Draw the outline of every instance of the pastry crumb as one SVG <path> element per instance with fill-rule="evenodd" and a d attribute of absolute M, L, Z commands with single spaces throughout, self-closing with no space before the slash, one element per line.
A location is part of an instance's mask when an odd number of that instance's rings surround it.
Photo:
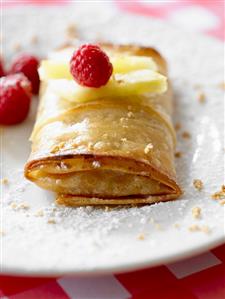
<path fill-rule="evenodd" d="M 22 48 L 21 44 L 19 42 L 15 42 L 12 46 L 13 50 L 16 51 L 16 52 L 21 50 Z"/>
<path fill-rule="evenodd" d="M 190 232 L 203 232 L 207 234 L 211 233 L 210 232 L 210 230 L 208 226 L 206 225 L 201 226 L 194 224 L 190 226 L 188 227 L 190 228 L 188 228 Z"/>
<path fill-rule="evenodd" d="M 30 40 L 30 43 L 34 45 L 36 45 L 38 42 L 38 36 L 37 35 L 33 35 Z"/>
<path fill-rule="evenodd" d="M 41 209 L 37 211 L 34 215 L 37 217 L 43 217 L 44 215 L 44 211 Z"/>
<path fill-rule="evenodd" d="M 199 179 L 194 179 L 193 182 L 194 187 L 199 191 L 201 191 L 203 188 L 203 182 Z"/>
<path fill-rule="evenodd" d="M 180 228 L 180 224 L 176 223 L 173 225 L 175 228 Z"/>
<path fill-rule="evenodd" d="M 210 230 L 208 226 L 206 225 L 201 227 L 201 231 L 207 234 L 211 233 L 210 232 Z"/>
<path fill-rule="evenodd" d="M 104 210 L 107 212 L 110 210 L 109 206 L 105 206 Z"/>
<path fill-rule="evenodd" d="M 153 150 L 153 146 L 152 143 L 148 143 L 150 144 L 147 144 L 144 150 L 144 153 L 147 154 L 149 153 L 152 148 Z"/>
<path fill-rule="evenodd" d="M 55 153 L 59 151 L 60 150 L 59 146 L 54 146 L 50 151 L 50 153 L 54 154 Z"/>
<path fill-rule="evenodd" d="M 101 166 L 100 162 L 98 161 L 93 161 L 92 164 L 93 168 L 100 168 Z"/>
<path fill-rule="evenodd" d="M 5 232 L 2 230 L 0 230 L 0 236 L 5 236 Z"/>
<path fill-rule="evenodd" d="M 10 205 L 11 208 L 15 210 L 15 208 L 16 210 L 18 206 L 16 202 L 12 202 Z"/>
<path fill-rule="evenodd" d="M 127 140 L 127 138 L 121 138 L 122 143 L 123 142 L 126 142 Z"/>
<path fill-rule="evenodd" d="M 225 199 L 225 185 L 222 185 L 221 188 L 221 190 L 216 192 L 215 193 L 211 195 L 211 198 L 216 200 L 220 200 L 223 199 L 221 200 Z"/>
<path fill-rule="evenodd" d="M 182 137 L 186 139 L 190 139 L 191 137 L 190 133 L 186 131 L 185 130 L 182 134 Z"/>
<path fill-rule="evenodd" d="M 94 149 L 94 144 L 91 142 L 89 142 L 87 146 L 88 150 L 91 151 Z"/>
<path fill-rule="evenodd" d="M 157 230 L 162 230 L 162 226 L 158 223 L 155 223 L 154 225 Z"/>
<path fill-rule="evenodd" d="M 177 131 L 181 129 L 181 124 L 179 122 L 175 124 L 175 130 Z"/>
<path fill-rule="evenodd" d="M 206 100 L 206 98 L 205 93 L 201 92 L 198 94 L 198 100 L 200 103 L 204 103 Z"/>
<path fill-rule="evenodd" d="M 3 178 L 0 180 L 1 184 L 4 184 L 5 185 L 9 183 L 9 180 L 7 178 Z"/>
<path fill-rule="evenodd" d="M 66 28 L 66 33 L 68 37 L 73 39 L 74 38 L 78 37 L 78 34 L 77 29 L 75 25 L 76 24 L 69 24 Z"/>
<path fill-rule="evenodd" d="M 127 120 L 126 118 L 122 117 L 121 119 L 120 117 L 120 122 L 122 123 Z"/>
<path fill-rule="evenodd" d="M 220 88 L 224 90 L 225 90 L 225 82 L 221 82 L 223 83 L 219 83 L 218 86 Z"/>
<path fill-rule="evenodd" d="M 49 224 L 56 224 L 56 222 L 54 218 L 49 218 L 47 222 Z"/>
<path fill-rule="evenodd" d="M 138 239 L 140 240 L 144 240 L 145 239 L 145 235 L 142 233 L 138 235 Z"/>
<path fill-rule="evenodd" d="M 30 206 L 26 203 L 24 202 L 18 205 L 19 210 L 20 209 L 22 209 L 26 210 L 30 208 Z"/>
<path fill-rule="evenodd" d="M 128 117 L 130 118 L 134 116 L 134 113 L 131 111 L 130 110 L 127 114 Z"/>
<path fill-rule="evenodd" d="M 188 230 L 189 228 L 189 231 L 193 232 L 200 231 L 201 230 L 199 225 L 194 224 L 190 226 L 189 226 Z"/>
<path fill-rule="evenodd" d="M 201 208 L 199 207 L 196 207 L 192 208 L 192 214 L 193 218 L 198 219 L 201 217 Z"/>
<path fill-rule="evenodd" d="M 175 156 L 176 158 L 180 158 L 182 156 L 182 152 L 178 151 L 176 153 L 175 151 Z"/>

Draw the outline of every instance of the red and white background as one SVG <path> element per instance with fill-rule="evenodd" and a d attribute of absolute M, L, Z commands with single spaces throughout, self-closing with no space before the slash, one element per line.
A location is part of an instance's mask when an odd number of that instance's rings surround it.
<path fill-rule="evenodd" d="M 21 299 L 48 299 L 52 298 L 63 299 L 144 299 L 221 299 L 225 298 L 225 245 L 224 245 L 198 256 L 168 265 L 122 274 L 109 275 L 98 277 L 67 277 L 47 278 L 0 276 L 0 298 Z M 137 0 L 133 1 L 123 1 L 115 0 L 110 4 L 116 6 L 119 10 L 124 12 L 152 17 L 165 20 L 186 30 L 208 34 L 221 40 L 225 40 L 224 29 L 224 0 L 178 0 L 170 1 L 166 0 L 150 1 Z M 10 9 L 11 6 L 18 5 L 69 5 L 71 1 L 65 0 L 45 0 L 9 1 L 2 1 L 4 9 Z M 72 2 L 76 5 L 76 0 Z"/>

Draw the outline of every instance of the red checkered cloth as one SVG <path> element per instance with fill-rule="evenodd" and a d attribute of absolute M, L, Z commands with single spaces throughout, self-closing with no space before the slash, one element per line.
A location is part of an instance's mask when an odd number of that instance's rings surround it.
<path fill-rule="evenodd" d="M 223 299 L 225 294 L 225 244 L 211 251 L 198 256 L 168 265 L 129 273 L 96 277 L 71 277 L 49 278 L 36 278 L 18 277 L 2 276 L 0 280 L 0 294 L 1 298 L 17 299 L 51 299 L 55 298 L 60 299 L 135 299 Z"/>
<path fill-rule="evenodd" d="M 211 251 L 198 256 L 168 265 L 124 274 L 85 278 L 73 277 L 45 278 L 36 278 L 0 276 L 0 298 L 21 299 L 50 299 L 54 298 L 61 299 L 66 299 L 70 298 L 79 299 L 126 299 L 130 298 L 135 299 L 220 299 L 225 298 L 225 244 Z M 189 30 L 204 32 L 224 40 L 224 0 L 201 0 L 163 1 L 119 1 L 113 1 L 117 7 L 123 11 L 148 16 L 165 19 L 172 23 Z M 35 4 L 56 5 L 69 4 L 69 0 L 41 0 L 29 0 L 25 1 L 13 1 L 13 4 Z M 3 1 L 3 4 L 9 5 L 11 1 Z"/>

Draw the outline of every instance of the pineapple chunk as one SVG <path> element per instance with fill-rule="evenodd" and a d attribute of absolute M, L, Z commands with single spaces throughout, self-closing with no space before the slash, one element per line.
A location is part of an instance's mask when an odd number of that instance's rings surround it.
<path fill-rule="evenodd" d="M 157 71 L 157 66 L 151 57 L 137 56 L 123 56 L 120 55 L 116 56 L 112 56 L 110 59 L 113 65 L 113 73 L 115 74 L 120 73 L 124 74 L 129 72 L 138 70 L 147 69 Z M 39 73 L 42 80 L 53 79 L 73 79 L 69 69 L 69 62 L 57 60 L 43 60 L 39 69 Z"/>
<path fill-rule="evenodd" d="M 69 62 L 60 61 L 52 60 L 44 60 L 41 62 L 41 66 L 39 68 L 39 73 L 40 77 L 42 80 L 55 79 L 62 79 L 60 78 L 69 79 L 73 79 L 69 69 Z"/>
<path fill-rule="evenodd" d="M 95 100 L 100 98 L 109 97 L 121 97 L 135 95 L 139 95 L 145 93 L 164 93 L 167 89 L 167 78 L 164 76 L 154 71 L 150 70 L 140 70 L 122 74 L 115 74 L 109 81 L 106 85 L 99 88 L 93 88 L 83 87 L 77 84 L 75 81 L 62 79 L 58 80 L 50 80 L 50 85 L 53 91 L 66 100 L 73 102 L 85 102 Z"/>
<path fill-rule="evenodd" d="M 126 73 L 133 71 L 145 69 L 148 69 L 156 71 L 158 70 L 157 66 L 153 59 L 151 57 L 126 55 L 127 56 L 121 55 L 111 56 L 110 60 L 113 65 L 113 70 L 114 74 L 119 73 L 123 74 Z"/>

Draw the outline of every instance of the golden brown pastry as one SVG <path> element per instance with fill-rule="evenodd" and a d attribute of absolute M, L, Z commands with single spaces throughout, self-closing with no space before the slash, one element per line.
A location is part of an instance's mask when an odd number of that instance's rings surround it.
<path fill-rule="evenodd" d="M 174 162 L 174 154 L 176 139 L 175 132 L 171 121 L 172 107 L 172 95 L 170 83 L 166 92 L 162 94 L 145 94 L 117 98 L 109 96 L 85 102 L 71 102 L 64 99 L 52 89 L 50 81 L 44 80 L 41 84 L 41 98 L 36 123 L 32 135 L 32 149 L 30 157 L 25 167 L 25 177 L 43 188 L 57 193 L 57 203 L 73 206 L 87 205 L 134 204 L 151 203 L 175 199 L 181 194 L 181 190 L 177 183 Z M 155 49 L 133 46 L 115 46 L 104 43 L 103 48 L 111 53 L 122 53 L 126 55 L 148 56 L 153 58 L 161 74 L 167 75 L 167 69 L 165 61 Z"/>

